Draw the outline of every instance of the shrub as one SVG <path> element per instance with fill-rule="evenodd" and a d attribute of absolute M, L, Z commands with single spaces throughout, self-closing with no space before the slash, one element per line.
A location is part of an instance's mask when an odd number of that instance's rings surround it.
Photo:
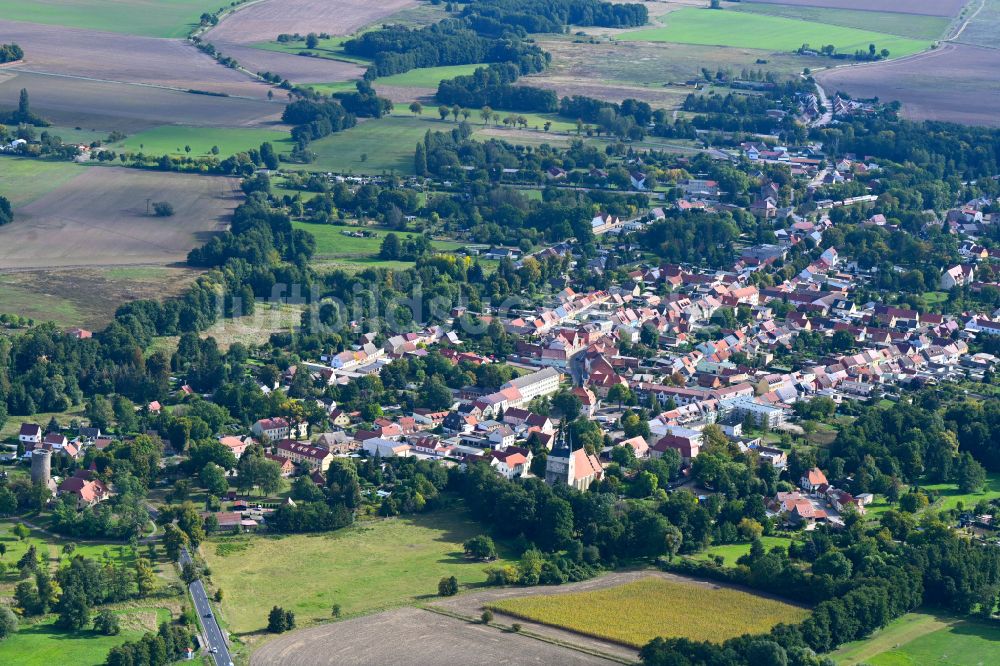
<path fill-rule="evenodd" d="M 174 215 L 174 207 L 168 202 L 152 202 L 153 210 L 156 217 L 169 217 Z"/>

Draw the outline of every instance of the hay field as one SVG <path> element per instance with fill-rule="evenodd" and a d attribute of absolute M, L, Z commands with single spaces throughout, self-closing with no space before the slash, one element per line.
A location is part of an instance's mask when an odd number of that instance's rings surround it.
<path fill-rule="evenodd" d="M 803 620 L 809 613 L 804 608 L 731 588 L 653 577 L 614 587 L 583 592 L 530 596 L 499 601 L 488 605 L 493 610 L 517 617 L 640 648 L 657 636 L 683 637 L 691 639 L 718 642 L 747 633 L 762 633 L 781 622 L 793 623 Z"/>
<path fill-rule="evenodd" d="M 899 100 L 903 105 L 903 115 L 914 120 L 937 120 L 984 126 L 1000 127 L 1000 76 L 1000 50 L 953 43 L 946 43 L 934 50 L 901 60 L 834 69 L 817 73 L 816 78 L 830 94 L 840 90 L 859 97 L 878 97 L 885 101 Z"/>
<path fill-rule="evenodd" d="M 894 12 L 909 14 L 950 17 L 957 15 L 968 0 L 744 0 L 749 3 L 773 4 L 793 6 L 832 8 L 875 11 Z"/>
<path fill-rule="evenodd" d="M 878 32 L 830 25 L 822 23 L 749 13 L 688 8 L 668 14 L 665 27 L 628 32 L 617 36 L 621 41 L 644 41 L 727 46 L 775 51 L 794 51 L 806 43 L 818 49 L 821 45 L 832 44 L 842 53 L 852 53 L 858 49 L 867 50 L 870 44 L 875 44 L 877 49 L 888 49 L 892 57 L 899 57 L 923 51 L 931 46 L 931 40 L 916 40 Z"/>
<path fill-rule="evenodd" d="M 5 20 L 0 20 L 0 41 L 18 43 L 26 52 L 25 63 L 9 69 L 13 71 L 39 72 L 128 83 L 140 83 L 184 89 L 195 89 L 265 99 L 270 86 L 221 65 L 189 44 L 180 40 L 160 39 Z"/>
<path fill-rule="evenodd" d="M 204 127 L 272 127 L 279 122 L 283 106 L 278 97 L 273 101 L 228 97 L 215 97 L 140 85 L 71 78 L 4 69 L 0 74 L 0 108 L 15 109 L 21 88 L 29 90 L 33 111 L 57 125 L 109 132 L 115 130 L 132 133 L 163 125 L 176 124 Z"/>
<path fill-rule="evenodd" d="M 188 251 L 228 225 L 229 215 L 238 202 L 238 181 L 230 178 L 148 172 L 112 167 L 89 167 L 70 180 L 28 204 L 15 209 L 14 221 L 0 229 L 0 270 L 39 268 L 165 265 L 183 261 Z M 158 218 L 146 213 L 147 199 L 170 202 L 176 211 L 174 217 Z"/>

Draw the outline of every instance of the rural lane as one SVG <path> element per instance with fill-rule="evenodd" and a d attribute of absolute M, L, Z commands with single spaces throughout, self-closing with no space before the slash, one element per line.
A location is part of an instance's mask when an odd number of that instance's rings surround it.
<path fill-rule="evenodd" d="M 216 666 L 231 666 L 232 662 L 228 647 L 220 627 L 215 617 L 206 592 L 203 582 L 199 579 L 189 585 L 189 589 L 200 622 L 204 630 L 204 634 L 209 650 L 215 649 L 217 651 L 211 653 Z M 181 566 L 192 563 L 188 550 L 184 548 L 181 555 L 180 562 Z"/>

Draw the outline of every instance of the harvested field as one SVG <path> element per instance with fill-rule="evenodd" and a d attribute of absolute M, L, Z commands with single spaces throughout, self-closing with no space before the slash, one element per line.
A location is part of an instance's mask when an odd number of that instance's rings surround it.
<path fill-rule="evenodd" d="M 229 178 L 148 172 L 111 167 L 88 167 L 79 175 L 30 203 L 15 210 L 14 222 L 0 229 L 0 270 L 22 270 L 36 268 L 164 265 L 184 261 L 188 251 L 228 225 L 229 215 L 238 202 L 238 180 Z M 173 217 L 159 218 L 146 214 L 147 200 L 171 202 L 176 212 Z"/>
<path fill-rule="evenodd" d="M 236 43 L 214 41 L 213 43 L 224 55 L 235 58 L 244 68 L 252 72 L 270 72 L 277 73 L 295 83 L 318 83 L 355 78 L 360 78 L 364 71 L 364 67 L 353 63 L 326 58 L 310 57 L 263 49 Z"/>
<path fill-rule="evenodd" d="M 204 127 L 268 127 L 278 123 L 283 107 L 278 98 L 273 102 L 240 98 L 208 96 L 135 84 L 114 83 L 61 76 L 4 70 L 0 72 L 0 108 L 16 108 L 20 89 L 25 88 L 30 92 L 32 110 L 55 124 L 104 131 L 118 130 L 131 133 L 166 124 L 179 124 Z"/>
<path fill-rule="evenodd" d="M 779 4 L 783 5 L 832 8 L 875 11 L 950 17 L 957 15 L 969 0 L 907 0 L 903 2 L 899 0 L 744 0 L 750 3 Z"/>
<path fill-rule="evenodd" d="M 479 624 L 475 624 L 415 608 L 403 608 L 385 613 L 292 632 L 268 642 L 252 655 L 250 663 L 254 666 L 313 666 L 323 664 L 351 665 L 370 664 L 462 664 L 470 666 L 493 666 L 497 664 L 531 664 L 602 665 L 616 662 Z"/>
<path fill-rule="evenodd" d="M 983 0 L 982 5 L 977 6 L 977 11 L 972 14 L 972 18 L 966 23 L 954 37 L 954 41 L 970 45 L 994 48 L 1000 48 L 1000 7 L 1000 0 Z"/>
<path fill-rule="evenodd" d="M 689 89 L 631 85 L 626 83 L 620 84 L 595 80 L 586 80 L 575 77 L 559 77 L 561 76 L 544 75 L 524 77 L 520 80 L 522 85 L 526 85 L 554 90 L 559 97 L 575 95 L 582 95 L 604 100 L 616 102 L 629 98 L 645 101 L 653 105 L 671 108 L 679 107 L 691 90 Z"/>
<path fill-rule="evenodd" d="M 693 640 L 720 642 L 740 635 L 766 632 L 780 622 L 792 624 L 804 619 L 809 613 L 804 608 L 736 589 L 675 578 L 652 576 L 614 587 L 581 592 L 560 592 L 509 599 L 487 605 L 494 610 L 515 617 L 551 625 L 595 637 L 639 648 L 658 636 L 681 637 Z"/>
<path fill-rule="evenodd" d="M 126 268 L 40 270 L 0 274 L 0 313 L 15 313 L 40 321 L 52 321 L 63 327 L 79 326 L 91 330 L 100 330 L 112 321 L 115 311 L 125 302 L 142 299 L 162 299 L 180 295 L 200 273 L 192 269 L 168 267 L 130 267 Z"/>
<path fill-rule="evenodd" d="M 271 87 L 234 70 L 222 66 L 184 41 L 132 36 L 47 25 L 0 20 L 0 35 L 3 41 L 17 42 L 26 52 L 25 62 L 10 69 L 14 70 L 48 73 L 128 83 L 140 83 L 184 89 L 195 89 L 263 99 Z"/>
<path fill-rule="evenodd" d="M 904 116 L 916 120 L 940 120 L 967 124 L 1000 127 L 1000 116 L 996 113 L 1000 105 L 1000 50 L 950 43 L 945 43 L 937 49 L 901 60 L 841 68 L 820 72 L 815 76 L 830 94 L 840 90 L 859 97 L 877 97 L 886 101 L 897 100 L 902 102 Z"/>
<path fill-rule="evenodd" d="M 204 39 L 218 46 L 230 44 L 250 44 L 272 40 L 282 33 L 296 33 L 323 32 L 335 35 L 346 35 L 400 10 L 417 4 L 416 0 L 336 0 L 265 0 L 238 9 L 205 34 Z"/>

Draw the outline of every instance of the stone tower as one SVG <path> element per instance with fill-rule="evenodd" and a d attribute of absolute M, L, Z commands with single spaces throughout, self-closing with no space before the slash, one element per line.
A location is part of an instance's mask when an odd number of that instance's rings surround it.
<path fill-rule="evenodd" d="M 31 479 L 33 484 L 40 484 L 48 486 L 51 478 L 51 451 L 37 448 L 32 452 L 31 461 Z"/>

